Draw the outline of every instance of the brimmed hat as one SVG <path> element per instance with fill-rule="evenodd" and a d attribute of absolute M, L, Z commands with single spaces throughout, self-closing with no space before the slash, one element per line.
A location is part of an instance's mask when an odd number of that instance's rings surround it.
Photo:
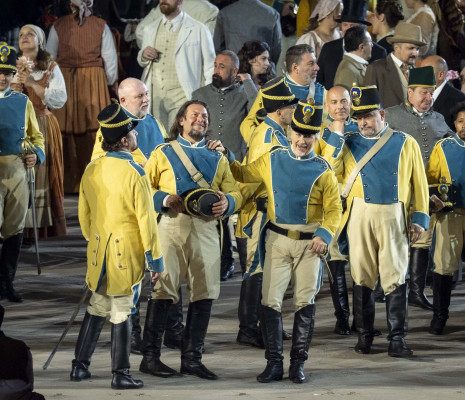
<path fill-rule="evenodd" d="M 220 196 L 213 189 L 201 188 L 199 189 L 192 189 L 185 192 L 181 195 L 184 199 L 184 203 L 185 209 L 188 214 L 192 216 L 201 216 L 210 217 L 214 216 L 212 209 L 213 204 L 220 201 Z"/>
<path fill-rule="evenodd" d="M 417 25 L 409 23 L 403 22 L 399 22 L 395 29 L 393 36 L 386 39 L 389 44 L 400 43 L 407 43 L 416 45 L 421 47 L 427 45 L 422 39 L 421 28 Z"/>
<path fill-rule="evenodd" d="M 409 74 L 408 87 L 431 87 L 436 88 L 436 82 L 434 72 L 434 68 L 431 66 L 424 66 L 426 67 L 413 68 L 409 70 Z"/>
<path fill-rule="evenodd" d="M 138 122 L 127 116 L 120 104 L 116 103 L 113 103 L 102 110 L 97 117 L 104 140 L 109 144 L 114 144 L 121 138 L 126 135 L 137 126 Z"/>
<path fill-rule="evenodd" d="M 353 86 L 350 92 L 352 102 L 353 116 L 360 115 L 370 112 L 374 110 L 382 110 L 382 103 L 377 87 L 373 85 L 374 86 L 361 87 Z"/>
<path fill-rule="evenodd" d="M 370 22 L 366 21 L 366 17 L 368 8 L 368 2 L 363 0 L 343 0 L 343 10 L 339 19 L 336 19 L 336 22 L 346 22 L 359 23 L 369 26 L 373 25 Z"/>
<path fill-rule="evenodd" d="M 292 117 L 291 125 L 291 129 L 303 135 L 313 135 L 319 133 L 322 121 L 323 111 L 323 107 L 309 104 L 299 101 L 295 110 Z"/>
<path fill-rule="evenodd" d="M 262 99 L 264 107 L 267 113 L 271 113 L 277 110 L 294 104 L 298 102 L 298 99 L 292 93 L 282 77 L 280 78 L 275 78 L 266 83 L 264 87 L 261 89 L 262 95 Z"/>
<path fill-rule="evenodd" d="M 7 70 L 13 72 L 17 72 L 16 62 L 17 54 L 15 48 L 8 45 L 4 42 L 0 42 L 0 70 Z"/>

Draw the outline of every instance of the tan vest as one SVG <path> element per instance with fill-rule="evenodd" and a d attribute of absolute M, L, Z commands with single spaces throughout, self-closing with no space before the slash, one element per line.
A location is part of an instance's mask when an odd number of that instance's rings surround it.
<path fill-rule="evenodd" d="M 103 67 L 103 61 L 101 57 L 102 36 L 105 24 L 105 20 L 92 16 L 85 18 L 82 26 L 79 26 L 77 21 L 73 15 L 68 15 L 57 20 L 54 25 L 59 41 L 56 62 L 63 68 Z"/>
<path fill-rule="evenodd" d="M 161 21 L 156 36 L 154 46 L 161 53 L 159 61 L 153 63 L 152 72 L 152 84 L 156 87 L 165 91 L 172 89 L 181 88 L 175 66 L 175 55 L 179 30 L 175 32 L 168 32 L 168 27 L 163 24 Z"/>

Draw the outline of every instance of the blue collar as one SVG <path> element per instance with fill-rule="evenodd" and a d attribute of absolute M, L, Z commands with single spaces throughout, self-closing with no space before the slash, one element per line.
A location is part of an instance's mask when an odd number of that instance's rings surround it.
<path fill-rule="evenodd" d="M 122 106 L 121 106 L 126 115 L 130 117 L 135 120 L 140 121 L 144 120 L 148 114 L 142 118 L 139 118 L 133 114 L 125 108 Z"/>
<path fill-rule="evenodd" d="M 205 143 L 206 141 L 204 137 L 196 146 L 193 146 L 191 142 L 185 139 L 179 134 L 177 138 L 178 142 L 183 145 L 189 147 L 201 147 L 205 146 Z"/>
<path fill-rule="evenodd" d="M 282 127 L 275 121 L 267 115 L 268 116 L 265 116 L 264 122 L 275 130 L 280 132 L 280 133 L 286 137 L 286 133 Z"/>
<path fill-rule="evenodd" d="M 288 147 L 289 151 L 291 157 L 300 160 L 305 160 L 313 158 L 316 156 L 315 153 L 313 149 L 312 150 L 309 154 L 305 155 L 306 156 L 299 157 L 295 155 L 292 149 L 292 145 L 291 145 Z"/>
<path fill-rule="evenodd" d="M 105 156 L 107 157 L 111 157 L 125 160 L 132 161 L 133 161 L 133 157 L 130 153 L 123 151 L 119 151 L 117 152 L 107 152 Z"/>
<path fill-rule="evenodd" d="M 457 141 L 460 146 L 465 147 L 465 141 L 464 141 L 459 137 L 457 133 L 454 136 L 455 140 Z"/>
<path fill-rule="evenodd" d="M 292 80 L 288 74 L 286 73 L 284 80 L 286 84 L 290 84 L 295 86 L 304 88 L 309 89 L 310 85 L 301 85 Z"/>

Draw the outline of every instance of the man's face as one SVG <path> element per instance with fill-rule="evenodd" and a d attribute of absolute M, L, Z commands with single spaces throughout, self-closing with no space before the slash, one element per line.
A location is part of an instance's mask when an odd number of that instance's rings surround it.
<path fill-rule="evenodd" d="M 133 129 L 126 135 L 126 142 L 127 150 L 130 152 L 132 152 L 137 149 L 138 146 L 137 141 L 137 135 L 138 135 L 137 131 Z"/>
<path fill-rule="evenodd" d="M 349 22 L 342 21 L 341 24 L 341 28 L 340 26 L 342 36 L 344 36 L 346 31 L 352 27 L 358 25 L 359 25 L 359 23 Z"/>
<path fill-rule="evenodd" d="M 124 96 L 121 96 L 120 101 L 122 106 L 126 108 L 127 110 L 138 118 L 142 118 L 148 114 L 150 106 L 150 100 L 149 93 L 144 83 L 140 82 L 136 82 L 132 85 L 127 87 L 124 93 Z"/>
<path fill-rule="evenodd" d="M 367 32 L 365 32 L 365 40 L 363 44 L 363 53 L 362 58 L 363 58 L 368 61 L 371 57 L 372 53 L 373 42 L 371 37 L 369 33 Z"/>
<path fill-rule="evenodd" d="M 219 55 L 215 58 L 214 67 L 214 74 L 212 78 L 212 84 L 218 88 L 222 88 L 230 86 L 234 81 L 236 77 L 237 73 L 237 69 L 233 65 L 230 57 L 226 55 Z"/>
<path fill-rule="evenodd" d="M 180 119 L 180 124 L 183 128 L 182 136 L 188 140 L 190 136 L 190 138 L 197 142 L 201 141 L 205 136 L 208 128 L 209 123 L 207 110 L 200 104 L 192 104 L 188 106 L 186 112 L 186 116 Z"/>
<path fill-rule="evenodd" d="M 404 63 L 410 65 L 414 65 L 419 52 L 419 46 L 413 44 L 405 43 L 401 43 L 394 46 L 394 55 L 400 60 Z"/>
<path fill-rule="evenodd" d="M 373 137 L 377 135 L 384 127 L 384 120 L 385 114 L 384 110 L 378 111 L 380 110 L 375 110 L 368 113 L 357 116 L 357 120 L 359 129 L 362 134 L 367 137 Z"/>
<path fill-rule="evenodd" d="M 331 117 L 336 120 L 341 121 L 345 121 L 348 119 L 350 112 L 350 105 L 351 105 L 349 93 L 346 89 L 342 87 L 336 86 L 329 90 L 326 97 L 325 107 Z"/>
<path fill-rule="evenodd" d="M 289 106 L 279 109 L 280 113 L 280 117 L 282 125 L 284 125 L 289 126 L 292 120 L 293 113 L 296 107 L 295 105 L 290 105 L 292 106 Z"/>
<path fill-rule="evenodd" d="M 308 155 L 313 149 L 314 145 L 318 139 L 316 134 L 308 136 L 303 135 L 293 130 L 292 131 L 292 149 L 294 153 L 297 157 L 302 157 Z"/>
<path fill-rule="evenodd" d="M 408 100 L 413 107 L 418 111 L 422 113 L 429 111 L 432 106 L 433 102 L 433 98 L 434 88 L 428 87 L 416 87 L 412 88 L 408 88 Z"/>
<path fill-rule="evenodd" d="M 300 62 L 298 64 L 294 64 L 293 67 L 291 78 L 299 84 L 302 85 L 309 85 L 313 82 L 315 82 L 318 70 L 319 70 L 314 53 L 304 53 L 301 58 Z"/>
<path fill-rule="evenodd" d="M 160 0 L 159 6 L 160 8 L 161 13 L 165 15 L 169 15 L 175 13 L 182 3 L 182 0 Z"/>
<path fill-rule="evenodd" d="M 460 111 L 457 116 L 456 120 L 454 122 L 456 130 L 457 133 L 460 138 L 460 139 L 465 140 L 465 111 Z"/>
<path fill-rule="evenodd" d="M 14 76 L 14 72 L 7 70 L 0 70 L 0 91 L 3 91 L 7 90 L 10 86 L 10 84 Z"/>

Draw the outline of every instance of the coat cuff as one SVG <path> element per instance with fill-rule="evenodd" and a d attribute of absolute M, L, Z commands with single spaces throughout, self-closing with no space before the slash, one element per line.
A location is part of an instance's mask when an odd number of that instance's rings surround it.
<path fill-rule="evenodd" d="M 36 154 L 38 159 L 37 164 L 41 164 L 43 163 L 45 159 L 45 155 L 43 150 L 40 147 L 36 146 Z"/>
<path fill-rule="evenodd" d="M 147 264 L 147 267 L 150 272 L 158 273 L 163 272 L 164 268 L 163 258 L 162 256 L 156 259 L 152 259 L 152 252 L 153 251 L 149 250 L 145 252 L 145 256 Z"/>
<path fill-rule="evenodd" d="M 416 224 L 422 227 L 426 230 L 428 229 L 429 225 L 429 219 L 430 219 L 429 215 L 422 212 L 414 212 L 412 216 L 411 224 Z"/>
<path fill-rule="evenodd" d="M 166 209 L 167 208 L 163 207 L 163 201 L 165 197 L 169 195 L 169 193 L 164 192 L 160 190 L 153 195 L 154 208 L 157 213 L 162 213 L 166 211 Z"/>
<path fill-rule="evenodd" d="M 235 209 L 235 201 L 233 197 L 229 194 L 224 195 L 227 197 L 228 201 L 228 208 L 224 214 L 224 216 L 228 217 L 234 213 Z"/>
<path fill-rule="evenodd" d="M 315 231 L 314 235 L 319 237 L 323 240 L 324 240 L 327 245 L 329 246 L 333 239 L 333 235 L 326 229 L 322 227 L 320 227 Z"/>

